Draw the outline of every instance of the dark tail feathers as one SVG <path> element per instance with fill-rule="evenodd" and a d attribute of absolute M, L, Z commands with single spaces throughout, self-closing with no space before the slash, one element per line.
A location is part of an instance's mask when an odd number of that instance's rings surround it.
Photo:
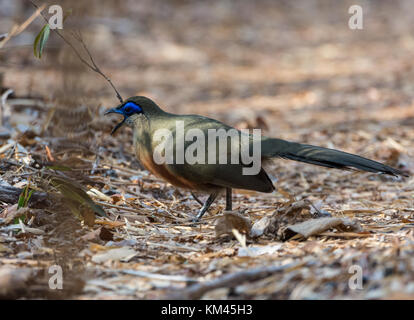
<path fill-rule="evenodd" d="M 408 175 L 399 170 L 375 161 L 355 155 L 337 150 L 291 142 L 279 139 L 266 138 L 262 140 L 262 152 L 263 158 L 268 158 L 279 157 L 298 161 L 326 167 L 344 169 L 354 168 L 369 172 L 389 174 L 395 176 L 406 176 Z"/>

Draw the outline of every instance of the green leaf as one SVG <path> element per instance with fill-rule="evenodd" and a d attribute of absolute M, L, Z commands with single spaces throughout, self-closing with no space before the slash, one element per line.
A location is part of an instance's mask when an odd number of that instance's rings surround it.
<path fill-rule="evenodd" d="M 42 55 L 43 50 L 47 41 L 49 37 L 50 32 L 50 28 L 49 24 L 46 24 L 41 30 L 35 39 L 33 48 L 34 50 L 34 56 L 40 59 Z"/>
<path fill-rule="evenodd" d="M 29 186 L 27 184 L 24 189 L 22 191 L 19 197 L 18 202 L 18 209 L 20 208 L 27 207 L 29 201 L 31 196 L 34 191 L 35 190 L 28 190 Z"/>
<path fill-rule="evenodd" d="M 35 190 L 30 190 L 28 195 L 26 196 L 24 206 L 27 207 L 29 201 L 34 191 Z"/>
<path fill-rule="evenodd" d="M 20 195 L 18 201 L 18 209 L 24 207 L 25 200 L 24 195 L 24 190 Z"/>

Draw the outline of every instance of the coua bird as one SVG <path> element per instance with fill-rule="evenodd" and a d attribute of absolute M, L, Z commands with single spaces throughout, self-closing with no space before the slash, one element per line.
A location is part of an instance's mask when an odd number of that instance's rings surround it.
<path fill-rule="evenodd" d="M 133 139 L 136 156 L 143 167 L 155 175 L 160 177 L 177 187 L 184 188 L 190 191 L 203 191 L 210 194 L 193 221 L 198 221 L 209 208 L 221 192 L 226 192 L 226 210 L 232 210 L 232 188 L 243 189 L 269 193 L 276 189 L 265 171 L 261 165 L 256 175 L 246 175 L 243 170 L 248 166 L 241 161 L 233 163 L 229 160 L 224 163 L 219 161 L 220 153 L 218 149 L 210 150 L 205 142 L 202 146 L 206 159 L 210 159 L 209 153 L 218 161 L 195 162 L 191 161 L 166 161 L 162 163 L 155 161 L 154 153 L 159 145 L 159 139 L 155 138 L 157 130 L 166 129 L 170 131 L 174 137 L 178 136 L 176 123 L 181 122 L 184 126 L 184 133 L 188 133 L 192 129 L 196 129 L 208 136 L 209 129 L 237 130 L 221 122 L 207 117 L 196 115 L 179 115 L 165 112 L 151 99 L 141 96 L 134 96 L 124 101 L 118 106 L 109 110 L 104 114 L 116 113 L 123 116 L 123 120 L 112 130 L 112 134 L 124 124 L 131 126 L 133 130 Z M 399 170 L 378 162 L 356 155 L 332 149 L 282 140 L 275 138 L 260 136 L 259 140 L 261 153 L 260 158 L 263 164 L 274 158 L 280 158 L 289 159 L 330 168 L 347 169 L 353 169 L 396 176 L 406 176 Z M 188 147 L 190 141 L 184 141 L 184 148 Z M 253 140 L 249 137 L 250 147 Z M 173 148 L 177 148 L 176 141 Z"/>

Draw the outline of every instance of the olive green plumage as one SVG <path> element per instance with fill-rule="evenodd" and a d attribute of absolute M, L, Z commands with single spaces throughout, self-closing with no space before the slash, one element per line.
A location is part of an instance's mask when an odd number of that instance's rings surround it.
<path fill-rule="evenodd" d="M 142 112 L 132 114 L 126 118 L 126 123 L 133 127 L 134 135 L 134 143 L 137 157 L 146 169 L 170 182 L 174 185 L 195 191 L 199 190 L 206 191 L 211 193 L 209 200 L 213 201 L 221 190 L 235 188 L 266 192 L 272 192 L 274 187 L 263 167 L 257 175 L 243 175 L 242 170 L 246 166 L 242 163 L 236 164 L 230 164 L 230 154 L 228 154 L 228 163 L 219 164 L 219 154 L 217 148 L 215 164 L 190 164 L 185 162 L 181 164 L 176 163 L 159 165 L 155 164 L 152 158 L 155 149 L 160 142 L 153 139 L 156 131 L 160 129 L 169 129 L 175 138 L 177 134 L 176 129 L 176 121 L 183 121 L 185 133 L 192 129 L 200 129 L 207 138 L 209 129 L 223 129 L 228 130 L 233 128 L 216 120 L 198 115 L 178 115 L 165 112 L 154 102 L 146 97 L 136 96 L 128 99 L 116 108 L 110 110 L 109 112 L 119 112 L 130 101 L 142 108 Z M 370 172 L 382 173 L 392 175 L 404 175 L 401 171 L 375 161 L 351 154 L 336 150 L 291 142 L 262 136 L 261 141 L 261 158 L 263 163 L 273 158 L 284 158 L 331 168 L 347 169 L 352 168 Z M 227 202 L 227 209 L 231 208 L 231 198 L 228 191 Z M 205 204 L 199 214 L 198 219 L 208 208 Z M 186 141 L 184 149 L 193 141 Z M 207 143 L 205 149 L 208 158 Z"/>

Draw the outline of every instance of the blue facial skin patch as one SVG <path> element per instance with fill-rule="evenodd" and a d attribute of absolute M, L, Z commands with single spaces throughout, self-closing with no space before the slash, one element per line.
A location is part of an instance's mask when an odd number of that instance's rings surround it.
<path fill-rule="evenodd" d="M 132 102 L 127 102 L 123 107 L 121 110 L 122 110 L 122 114 L 127 117 L 135 113 L 142 113 L 142 108 L 136 104 Z"/>
<path fill-rule="evenodd" d="M 124 119 L 119 123 L 118 123 L 112 131 L 111 134 L 112 135 L 124 124 L 128 117 L 129 117 L 134 114 L 139 114 L 143 112 L 142 108 L 138 105 L 132 102 L 128 102 L 123 105 L 123 106 L 116 108 L 111 109 L 106 112 L 105 114 L 113 113 L 117 113 L 123 115 Z"/>

